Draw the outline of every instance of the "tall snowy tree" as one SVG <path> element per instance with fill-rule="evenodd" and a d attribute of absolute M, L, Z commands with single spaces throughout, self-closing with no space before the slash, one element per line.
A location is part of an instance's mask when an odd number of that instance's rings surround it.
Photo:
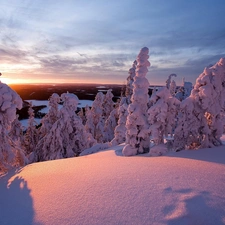
<path fill-rule="evenodd" d="M 137 61 L 135 60 L 133 63 L 132 67 L 130 68 L 128 74 L 129 72 L 129 76 L 127 77 L 127 81 L 125 95 L 127 98 L 128 103 L 129 105 L 131 101 L 131 97 L 133 93 L 133 85 L 136 69 L 137 65 Z"/>
<path fill-rule="evenodd" d="M 84 149 L 92 147 L 96 142 L 90 133 L 86 132 L 81 120 L 75 113 L 79 101 L 76 95 L 69 93 L 63 93 L 61 96 L 63 102 L 63 106 L 59 112 L 59 117 L 57 121 L 53 125 L 48 134 L 43 137 L 38 143 L 37 148 L 36 146 L 34 157 L 34 161 L 41 161 L 72 157 L 79 155 Z"/>
<path fill-rule="evenodd" d="M 149 97 L 148 94 L 149 83 L 146 77 L 148 71 L 147 67 L 151 66 L 149 60 L 148 62 L 149 54 L 148 56 L 149 50 L 146 46 L 140 50 L 140 52 L 137 57 L 137 63 L 136 72 L 133 84 L 134 88 L 133 93 L 131 99 L 131 103 L 128 108 L 128 112 L 129 114 L 127 118 L 126 126 L 127 130 L 126 135 L 126 144 L 122 151 L 125 156 L 129 156 L 147 152 L 149 151 L 149 147 L 150 141 L 148 132 L 147 109 L 147 105 Z"/>
<path fill-rule="evenodd" d="M 181 111 L 180 116 L 178 121 L 178 125 L 175 131 L 174 142 L 174 150 L 180 150 L 186 148 L 191 149 L 196 148 L 200 148 L 213 147 L 221 144 L 220 138 L 223 132 L 223 127 L 222 116 L 221 114 L 224 109 L 225 87 L 225 58 L 221 58 L 214 66 L 210 67 L 206 67 L 203 72 L 197 79 L 194 88 L 191 93 L 190 97 L 186 98 L 181 105 Z"/>
<path fill-rule="evenodd" d="M 19 95 L 8 86 L 5 84 L 0 82 L 0 144 L 0 174 L 5 172 L 11 168 L 15 166 L 22 166 L 26 164 L 27 160 L 22 149 L 17 146 L 14 141 L 8 134 L 10 130 L 12 122 L 16 119 L 16 108 L 21 109 L 22 107 L 22 100 Z"/>

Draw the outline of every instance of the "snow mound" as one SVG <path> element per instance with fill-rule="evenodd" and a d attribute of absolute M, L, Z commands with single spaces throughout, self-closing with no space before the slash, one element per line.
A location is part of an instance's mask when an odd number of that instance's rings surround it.
<path fill-rule="evenodd" d="M 149 155 L 152 156 L 158 156 L 165 155 L 168 151 L 167 146 L 164 144 L 158 144 L 160 145 L 156 145 L 151 148 L 150 151 Z"/>

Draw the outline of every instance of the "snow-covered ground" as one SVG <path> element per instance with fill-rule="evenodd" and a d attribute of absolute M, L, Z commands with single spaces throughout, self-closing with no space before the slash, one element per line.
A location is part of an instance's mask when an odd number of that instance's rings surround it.
<path fill-rule="evenodd" d="M 146 154 L 132 157 L 122 157 L 121 152 L 124 144 L 87 156 L 31 164 L 16 172 L 11 172 L 0 179 L 0 225 L 28 225 L 33 224 L 44 225 L 105 224 L 146 224 L 161 225 L 165 224 L 174 225 L 192 224 L 196 225 L 225 224 L 225 146 L 210 149 L 190 150 L 170 153 L 166 156 L 156 157 L 150 157 Z"/>

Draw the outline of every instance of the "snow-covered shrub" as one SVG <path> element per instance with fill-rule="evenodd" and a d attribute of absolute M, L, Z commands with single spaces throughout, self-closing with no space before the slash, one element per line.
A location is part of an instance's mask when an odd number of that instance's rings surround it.
<path fill-rule="evenodd" d="M 166 87 L 162 87 L 150 98 L 150 102 L 151 106 L 148 110 L 148 121 L 150 125 L 149 130 L 149 132 L 153 141 L 154 141 L 155 145 L 163 144 L 164 142 L 164 136 L 172 135 L 175 127 L 176 116 L 178 108 L 180 101 L 175 98 L 171 96 L 169 89 Z"/>
<path fill-rule="evenodd" d="M 213 147 L 221 144 L 220 138 L 223 132 L 222 112 L 224 109 L 225 83 L 225 58 L 221 58 L 214 66 L 210 67 L 206 67 L 203 72 L 197 79 L 194 88 L 191 93 L 190 97 L 186 98 L 181 105 L 181 113 L 178 121 L 178 125 L 175 131 L 174 150 L 180 150 L 186 148 L 190 149 L 195 148 L 200 148 Z"/>
<path fill-rule="evenodd" d="M 126 138 L 126 122 L 128 114 L 127 108 L 128 108 L 127 100 L 126 97 L 122 97 L 124 98 L 121 98 L 120 107 L 119 105 L 118 111 L 119 117 L 118 124 L 115 128 L 114 132 L 114 136 L 115 136 L 111 141 L 112 146 L 118 145 L 124 142 L 125 142 Z"/>
<path fill-rule="evenodd" d="M 89 148 L 97 142 L 93 138 L 91 134 L 86 131 L 82 123 L 81 119 L 77 116 L 75 112 L 79 101 L 76 95 L 69 93 L 63 93 L 61 96 L 63 102 L 63 106 L 59 112 L 59 117 L 57 121 L 53 125 L 48 134 L 43 137 L 39 142 L 35 150 L 34 159 L 36 161 L 40 161 L 51 160 L 76 156 L 78 156 L 84 149 Z"/>
<path fill-rule="evenodd" d="M 19 95 L 8 86 L 5 84 L 0 82 L 0 174 L 5 172 L 11 168 L 15 166 L 24 166 L 27 161 L 27 160 L 22 149 L 17 146 L 13 140 L 8 134 L 10 130 L 12 122 L 16 119 L 16 108 L 21 109 L 22 107 L 22 100 Z"/>
<path fill-rule="evenodd" d="M 136 71 L 137 62 L 136 59 L 133 63 L 132 67 L 130 68 L 128 74 L 129 72 L 129 76 L 127 77 L 127 81 L 125 95 L 127 98 L 128 103 L 129 105 L 131 101 L 131 97 L 133 93 L 133 85 L 135 73 Z"/>
<path fill-rule="evenodd" d="M 147 109 L 147 105 L 149 96 L 148 95 L 148 91 L 149 83 L 146 77 L 148 71 L 147 67 L 151 66 L 149 60 L 148 62 L 149 54 L 148 56 L 149 51 L 147 47 L 143 47 L 137 57 L 137 63 L 136 72 L 133 84 L 134 88 L 133 93 L 131 99 L 131 103 L 128 108 L 128 112 L 129 114 L 127 118 L 126 125 L 127 130 L 126 133 L 126 144 L 122 151 L 125 156 L 129 156 L 147 152 L 149 151 L 149 141 L 150 141 L 148 133 Z"/>

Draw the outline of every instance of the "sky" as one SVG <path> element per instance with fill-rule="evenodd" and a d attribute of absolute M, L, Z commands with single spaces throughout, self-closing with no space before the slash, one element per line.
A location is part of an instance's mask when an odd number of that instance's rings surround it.
<path fill-rule="evenodd" d="M 98 83 L 125 84 L 128 73 L 141 48 L 145 46 L 149 48 L 149 60 L 151 64 L 147 77 L 151 85 L 162 85 L 171 73 L 177 74 L 175 81 L 181 84 L 183 78 L 193 83 L 206 66 L 216 63 L 221 57 L 225 57 L 225 0 L 116 0 L 112 1 L 98 0 L 67 0 L 63 1 L 51 0 L 0 0 L 0 63 L 1 81 L 7 83 L 83 83 Z"/>

